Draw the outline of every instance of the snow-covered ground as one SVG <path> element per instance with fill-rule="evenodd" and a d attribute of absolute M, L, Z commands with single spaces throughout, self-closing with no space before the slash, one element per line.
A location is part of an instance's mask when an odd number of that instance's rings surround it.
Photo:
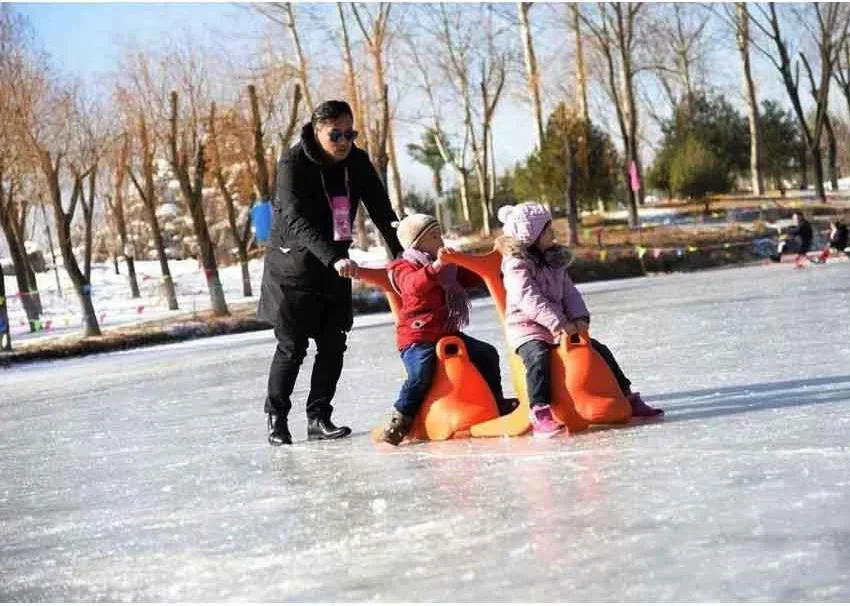
<path fill-rule="evenodd" d="M 120 263 L 121 275 L 116 275 L 112 263 L 93 264 L 91 277 L 93 304 L 102 328 L 122 326 L 145 321 L 161 319 L 190 312 L 209 310 L 211 305 L 203 269 L 196 260 L 171 260 L 169 266 L 176 287 L 179 311 L 169 311 L 161 288 L 162 276 L 158 261 L 136 261 L 136 269 L 141 299 L 131 299 L 128 274 L 124 262 Z M 10 323 L 13 341 L 29 340 L 79 332 L 81 321 L 80 304 L 64 267 L 59 267 L 60 295 L 53 269 L 36 275 L 44 313 L 41 319 L 43 330 L 35 333 L 30 332 L 25 312 L 18 297 L 14 296 L 18 291 L 15 276 L 4 276 L 9 303 Z M 253 298 L 243 297 L 241 268 L 238 264 L 220 268 L 219 273 L 228 303 L 255 301 L 259 293 L 263 262 L 261 258 L 249 261 Z M 383 247 L 375 247 L 366 252 L 352 248 L 352 258 L 363 265 L 381 265 L 387 261 Z"/>
<path fill-rule="evenodd" d="M 646 400 L 668 410 L 662 423 L 596 431 L 540 443 L 527 438 L 455 441 L 376 449 L 367 430 L 386 419 L 403 375 L 387 314 L 357 317 L 337 398 L 335 418 L 354 427 L 352 439 L 333 443 L 307 443 L 303 407 L 309 385 L 310 353 L 296 388 L 291 419 L 296 445 L 276 450 L 266 445 L 262 403 L 274 341 L 270 330 L 0 370 L 0 599 L 34 601 L 814 601 L 850 601 L 850 288 L 850 262 L 794 269 L 791 265 L 769 265 L 580 285 L 593 314 L 593 335 L 609 345 Z M 479 299 L 473 307 L 471 334 L 503 346 L 493 307 Z"/>

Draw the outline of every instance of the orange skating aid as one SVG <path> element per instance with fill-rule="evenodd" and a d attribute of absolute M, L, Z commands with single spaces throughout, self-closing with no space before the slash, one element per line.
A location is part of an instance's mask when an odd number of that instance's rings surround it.
<path fill-rule="evenodd" d="M 485 381 L 469 358 L 465 345 L 459 337 L 445 337 L 437 343 L 436 353 L 438 358 L 433 382 L 407 439 L 414 440 L 445 440 L 466 432 L 473 425 L 499 416 L 498 409 L 495 399 Z M 382 288 L 388 299 L 394 319 L 398 321 L 401 299 L 392 286 L 385 268 L 362 268 L 358 270 L 357 279 Z M 376 427 L 371 432 L 373 439 L 380 441 L 384 427 Z"/>
<path fill-rule="evenodd" d="M 411 434 L 411 439 L 445 440 L 469 429 L 474 425 L 498 417 L 499 413 L 495 399 L 487 384 L 470 359 L 463 340 L 454 336 L 441 338 L 437 345 L 436 352 L 438 360 L 432 385 L 417 416 Z"/>
<path fill-rule="evenodd" d="M 386 268 L 376 268 L 358 267 L 357 279 L 382 289 L 387 297 L 393 317 L 396 323 L 398 322 L 399 312 L 401 305 L 401 300 L 399 296 L 392 287 Z"/>
<path fill-rule="evenodd" d="M 521 358 L 513 351 L 508 351 L 508 359 L 514 390 L 520 402 L 519 406 L 510 414 L 473 426 L 470 430 L 471 436 L 480 437 L 519 436 L 530 430 L 531 424 L 529 417 L 530 409 L 527 392 L 525 368 Z M 446 255 L 445 260 L 476 273 L 483 279 L 494 301 L 500 321 L 505 325 L 506 295 L 501 274 L 501 255 L 496 249 L 484 255 L 472 255 L 454 252 Z M 557 418 L 563 423 L 572 434 L 588 429 L 588 424 L 575 410 L 565 387 L 561 387 L 561 381 L 553 380 L 553 408 Z M 564 362 L 556 355 L 552 355 L 553 377 L 564 377 Z"/>
<path fill-rule="evenodd" d="M 614 375 L 601 355 L 593 349 L 588 334 L 583 332 L 566 339 L 559 348 L 559 355 L 552 357 L 563 360 L 565 377 L 563 384 L 569 397 L 574 403 L 574 409 L 583 419 L 592 424 L 606 424 L 627 423 L 631 418 L 631 406 L 619 387 Z M 559 419 L 561 414 L 570 414 L 570 412 L 562 413 L 559 409 L 560 402 L 553 403 L 555 414 Z"/>

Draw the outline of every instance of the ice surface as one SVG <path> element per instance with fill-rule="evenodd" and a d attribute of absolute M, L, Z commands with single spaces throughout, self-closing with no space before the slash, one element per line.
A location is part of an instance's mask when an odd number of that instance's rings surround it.
<path fill-rule="evenodd" d="M 850 600 L 850 262 L 802 269 L 773 265 L 581 285 L 593 315 L 593 335 L 609 345 L 646 400 L 668 410 L 665 422 L 591 432 L 538 444 L 529 438 L 455 441 L 379 449 L 370 442 L 367 431 L 385 419 L 403 376 L 387 315 L 360 317 L 352 334 L 334 419 L 354 426 L 352 440 L 308 444 L 303 413 L 312 353 L 298 382 L 291 419 L 296 445 L 276 450 L 266 445 L 262 401 L 274 342 L 270 331 L 0 370 L 0 600 L 162 600 L 725 601 Z M 476 300 L 471 335 L 503 343 L 492 306 Z"/>

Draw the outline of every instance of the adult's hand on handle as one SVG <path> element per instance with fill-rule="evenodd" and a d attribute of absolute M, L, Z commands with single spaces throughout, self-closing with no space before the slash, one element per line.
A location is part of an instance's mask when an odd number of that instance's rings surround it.
<path fill-rule="evenodd" d="M 356 278 L 358 274 L 359 268 L 357 264 L 353 260 L 346 258 L 335 261 L 333 267 L 342 278 Z"/>

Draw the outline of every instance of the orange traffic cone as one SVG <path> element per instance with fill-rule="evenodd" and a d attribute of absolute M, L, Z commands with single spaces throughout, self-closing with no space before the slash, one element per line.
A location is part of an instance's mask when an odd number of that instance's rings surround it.
<path fill-rule="evenodd" d="M 631 406 L 619 386 L 614 375 L 601 355 L 593 349 L 588 333 L 582 332 L 566 340 L 558 350 L 564 352 L 556 358 L 563 359 L 565 372 L 564 384 L 576 411 L 586 421 L 592 424 L 604 424 L 627 423 L 631 418 Z M 562 414 L 570 414 L 570 411 L 559 411 L 558 404 L 553 402 L 556 416 L 560 419 Z"/>

